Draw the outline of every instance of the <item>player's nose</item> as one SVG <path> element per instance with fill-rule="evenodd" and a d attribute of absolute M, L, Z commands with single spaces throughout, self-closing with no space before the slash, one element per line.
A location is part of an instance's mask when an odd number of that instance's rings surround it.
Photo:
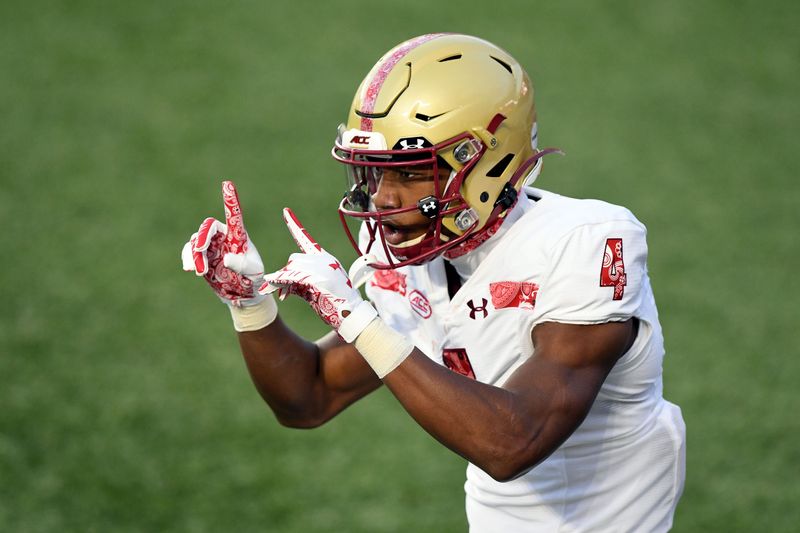
<path fill-rule="evenodd" d="M 378 210 L 383 210 L 394 209 L 402 207 L 402 185 L 395 180 L 382 179 L 377 184 L 376 192 L 372 196 L 372 201 Z"/>

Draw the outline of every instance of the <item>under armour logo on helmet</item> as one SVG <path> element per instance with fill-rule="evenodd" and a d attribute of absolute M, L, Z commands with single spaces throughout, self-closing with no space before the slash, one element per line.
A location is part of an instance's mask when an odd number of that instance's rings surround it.
<path fill-rule="evenodd" d="M 417 206 L 421 213 L 428 218 L 432 219 L 437 217 L 439 213 L 439 202 L 435 196 L 428 196 L 419 200 Z"/>
<path fill-rule="evenodd" d="M 424 147 L 425 143 L 424 139 L 420 138 L 414 139 L 402 139 L 399 141 L 400 147 L 403 150 L 416 149 L 420 149 Z"/>
<path fill-rule="evenodd" d="M 469 315 L 471 319 L 476 320 L 476 313 L 480 312 L 484 313 L 483 314 L 482 318 L 486 318 L 488 315 L 487 304 L 487 299 L 481 298 L 482 302 L 482 306 L 475 306 L 472 300 L 467 301 L 467 305 L 470 309 Z"/>
<path fill-rule="evenodd" d="M 402 138 L 397 141 L 393 147 L 394 150 L 414 150 L 426 148 L 433 146 L 426 138 L 419 136 L 421 137 L 412 137 Z"/>

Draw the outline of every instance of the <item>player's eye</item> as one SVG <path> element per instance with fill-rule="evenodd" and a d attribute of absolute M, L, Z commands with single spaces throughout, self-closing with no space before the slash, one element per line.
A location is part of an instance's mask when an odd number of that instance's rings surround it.
<path fill-rule="evenodd" d="M 418 170 L 400 169 L 398 173 L 401 179 L 408 181 L 414 181 L 432 179 L 432 173 L 424 171 Z"/>

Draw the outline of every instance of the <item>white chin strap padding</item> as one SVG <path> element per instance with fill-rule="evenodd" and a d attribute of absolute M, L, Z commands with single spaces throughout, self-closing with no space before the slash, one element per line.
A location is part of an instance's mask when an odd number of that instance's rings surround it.
<path fill-rule="evenodd" d="M 451 169 L 451 172 L 445 185 L 440 192 L 443 196 L 448 189 L 453 180 L 457 173 L 454 169 Z"/>
<path fill-rule="evenodd" d="M 539 158 L 536 162 L 530 172 L 523 178 L 522 183 L 523 186 L 527 186 L 532 184 L 538 177 L 541 171 L 543 162 L 543 158 Z"/>

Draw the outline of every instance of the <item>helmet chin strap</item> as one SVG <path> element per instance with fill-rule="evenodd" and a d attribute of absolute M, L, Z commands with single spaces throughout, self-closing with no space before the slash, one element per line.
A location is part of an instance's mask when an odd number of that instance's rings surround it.
<path fill-rule="evenodd" d="M 459 257 L 478 247 L 496 232 L 504 216 L 516 202 L 518 194 L 515 185 L 523 179 L 523 185 L 530 184 L 538 177 L 542 167 L 542 156 L 554 153 L 564 154 L 559 148 L 547 148 L 539 151 L 521 165 L 504 186 L 494 205 L 495 207 L 482 228 L 477 230 L 465 241 L 450 249 L 445 252 L 445 258 L 452 259 Z"/>
<path fill-rule="evenodd" d="M 532 184 L 538 177 L 541 172 L 543 164 L 543 160 L 541 158 L 536 160 L 536 162 L 533 168 L 522 180 L 522 186 L 524 187 Z"/>
<path fill-rule="evenodd" d="M 451 171 L 447 181 L 445 185 L 442 189 L 443 193 L 448 190 L 453 180 L 458 173 L 455 169 L 451 169 Z"/>

